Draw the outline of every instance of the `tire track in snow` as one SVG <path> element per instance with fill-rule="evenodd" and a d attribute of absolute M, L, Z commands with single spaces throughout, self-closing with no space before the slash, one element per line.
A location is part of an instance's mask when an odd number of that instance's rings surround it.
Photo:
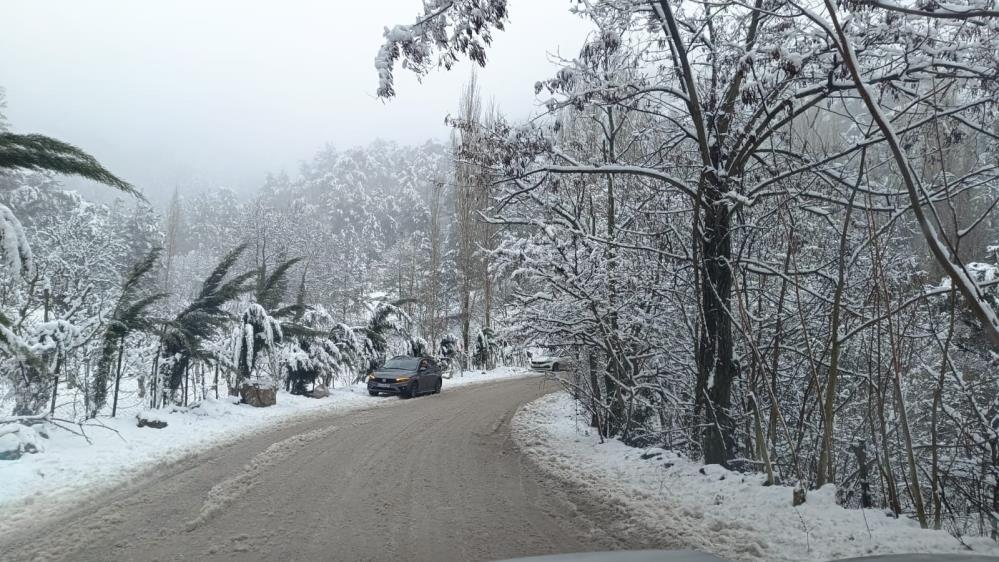
<path fill-rule="evenodd" d="M 312 442 L 331 435 L 340 428 L 336 424 L 326 427 L 295 435 L 273 444 L 250 460 L 236 475 L 217 484 L 209 491 L 198 516 L 185 524 L 185 531 L 192 531 L 231 504 L 239 497 L 254 487 L 263 472 L 301 450 Z"/>

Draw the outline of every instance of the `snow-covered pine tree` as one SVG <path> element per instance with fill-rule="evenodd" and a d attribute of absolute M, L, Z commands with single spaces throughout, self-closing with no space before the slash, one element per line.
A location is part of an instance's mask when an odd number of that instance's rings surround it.
<path fill-rule="evenodd" d="M 410 339 L 409 352 L 411 356 L 418 357 L 427 356 L 430 352 L 430 348 L 426 340 L 421 337 L 414 337 Z"/>
<path fill-rule="evenodd" d="M 161 332 L 159 351 L 156 356 L 154 370 L 157 376 L 153 383 L 153 407 L 162 406 L 177 400 L 177 391 L 181 387 L 192 361 L 201 354 L 203 343 L 225 325 L 231 317 L 223 306 L 252 289 L 249 283 L 257 273 L 253 270 L 231 276 L 232 270 L 248 246 L 244 243 L 230 250 L 218 263 L 203 283 L 196 297 L 171 320 L 166 323 Z"/>
<path fill-rule="evenodd" d="M 276 398 L 276 391 L 279 385 L 280 369 L 278 345 L 284 341 L 281 323 L 267 313 L 263 306 L 257 303 L 249 303 L 242 314 L 240 322 L 233 332 L 232 338 L 233 362 L 236 368 L 233 387 L 237 389 L 244 402 L 257 406 L 272 406 Z M 266 356 L 266 363 L 259 361 L 262 354 Z"/>
<path fill-rule="evenodd" d="M 475 349 L 472 358 L 473 366 L 478 369 L 491 369 L 495 367 L 496 358 L 495 355 L 498 348 L 497 344 L 494 340 L 494 333 L 492 329 L 484 326 L 477 334 L 475 344 Z"/>

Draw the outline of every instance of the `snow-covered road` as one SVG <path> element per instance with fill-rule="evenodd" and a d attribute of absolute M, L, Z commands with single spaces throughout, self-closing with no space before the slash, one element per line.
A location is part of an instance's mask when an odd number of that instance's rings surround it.
<path fill-rule="evenodd" d="M 510 435 L 510 420 L 519 406 L 555 389 L 555 384 L 532 377 L 445 390 L 441 395 L 395 402 L 396 406 L 330 414 L 266 430 L 172 465 L 41 525 L 0 538 L 3 560 L 215 560 L 488 560 L 545 553 L 603 549 L 626 546 L 599 533 L 607 507 L 575 500 L 524 462 Z"/>
<path fill-rule="evenodd" d="M 42 453 L 26 455 L 14 461 L 0 461 L 0 539 L 18 528 L 35 524 L 37 520 L 60 515 L 77 504 L 101 497 L 110 490 L 141 478 L 151 468 L 161 469 L 246 436 L 304 422 L 314 417 L 327 417 L 372 408 L 398 405 L 399 399 L 392 397 L 372 398 L 362 384 L 336 388 L 328 398 L 316 399 L 279 393 L 277 406 L 258 408 L 235 404 L 225 398 L 204 400 L 190 407 L 144 411 L 140 408 L 121 408 L 117 418 L 103 417 L 79 428 L 72 426 L 46 427 L 47 439 L 37 439 Z M 444 387 L 449 389 L 496 380 L 529 376 L 530 372 L 514 367 L 501 367 L 488 371 L 468 371 L 462 376 L 447 380 Z M 165 429 L 154 429 L 137 427 L 136 414 L 169 423 Z M 78 435 L 83 430 L 89 438 Z"/>

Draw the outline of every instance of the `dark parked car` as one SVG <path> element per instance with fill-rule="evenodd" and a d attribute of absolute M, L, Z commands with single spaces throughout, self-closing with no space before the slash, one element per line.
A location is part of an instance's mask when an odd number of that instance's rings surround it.
<path fill-rule="evenodd" d="M 436 394 L 440 392 L 442 384 L 442 370 L 440 365 L 431 357 L 396 356 L 388 360 L 385 364 L 368 375 L 367 386 L 369 392 L 373 397 L 382 394 L 395 394 L 405 397 L 413 397 L 423 394 L 431 393 Z"/>

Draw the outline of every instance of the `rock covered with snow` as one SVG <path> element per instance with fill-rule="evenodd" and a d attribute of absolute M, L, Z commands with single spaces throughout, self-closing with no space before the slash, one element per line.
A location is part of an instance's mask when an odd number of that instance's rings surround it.
<path fill-rule="evenodd" d="M 329 397 L 330 393 L 328 388 L 325 385 L 319 384 L 310 392 L 309 396 L 313 398 L 324 398 Z"/>
<path fill-rule="evenodd" d="M 169 424 L 165 417 L 158 412 L 153 410 L 146 410 L 136 415 L 137 423 L 137 427 L 141 428 L 146 427 L 157 429 L 161 429 L 166 428 Z"/>
<path fill-rule="evenodd" d="M 0 425 L 0 461 L 7 461 L 20 459 L 24 454 L 33 454 L 43 451 L 44 447 L 39 438 L 39 434 L 30 426 L 17 423 Z"/>
<path fill-rule="evenodd" d="M 268 407 L 276 404 L 277 389 L 272 387 L 267 387 L 250 384 L 245 384 L 240 389 L 241 402 L 254 407 Z"/>

